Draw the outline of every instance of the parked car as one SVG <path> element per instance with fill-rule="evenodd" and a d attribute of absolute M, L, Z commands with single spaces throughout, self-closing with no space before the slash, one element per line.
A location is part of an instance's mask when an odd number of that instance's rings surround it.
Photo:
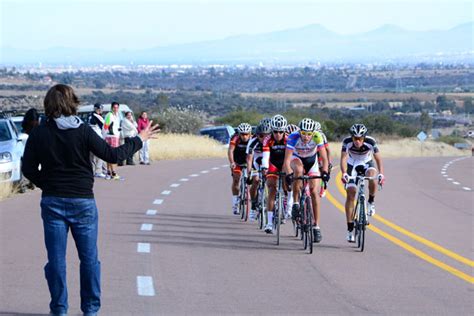
<path fill-rule="evenodd" d="M 229 143 L 231 138 L 234 134 L 234 129 L 229 125 L 225 125 L 221 126 L 216 126 L 204 128 L 200 130 L 200 134 L 214 139 L 228 146 Z"/>
<path fill-rule="evenodd" d="M 10 182 L 16 185 L 22 185 L 21 160 L 24 150 L 24 143 L 28 135 L 19 133 L 11 118 L 0 113 L 0 182 Z M 24 191 L 21 187 L 20 191 Z"/>

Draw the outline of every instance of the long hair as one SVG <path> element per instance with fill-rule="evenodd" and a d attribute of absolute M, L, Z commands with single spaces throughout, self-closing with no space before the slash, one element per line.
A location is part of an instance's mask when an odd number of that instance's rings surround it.
<path fill-rule="evenodd" d="M 66 116 L 77 115 L 77 108 L 80 102 L 73 89 L 67 85 L 61 84 L 57 84 L 49 89 L 45 97 L 44 101 L 44 105 L 45 113 L 48 118 L 57 118 L 62 115 Z"/>
<path fill-rule="evenodd" d="M 35 108 L 31 108 L 25 113 L 22 124 L 23 133 L 30 134 L 32 129 L 37 126 L 39 125 L 39 115 L 36 109 Z"/>

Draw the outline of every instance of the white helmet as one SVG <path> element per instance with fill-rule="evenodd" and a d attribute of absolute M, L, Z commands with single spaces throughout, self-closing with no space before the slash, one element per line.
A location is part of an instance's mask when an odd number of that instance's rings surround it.
<path fill-rule="evenodd" d="M 367 128 L 362 124 L 355 124 L 350 128 L 350 132 L 352 136 L 357 137 L 364 137 L 367 133 Z"/>
<path fill-rule="evenodd" d="M 297 125 L 293 124 L 288 124 L 290 125 L 287 125 L 286 129 L 286 133 L 289 134 L 290 134 L 296 131 L 299 131 L 299 127 Z"/>
<path fill-rule="evenodd" d="M 299 123 L 299 127 L 301 131 L 306 131 L 313 132 L 315 129 L 315 121 L 310 118 L 303 118 Z"/>
<path fill-rule="evenodd" d="M 271 121 L 271 127 L 273 131 L 278 131 L 285 132 L 287 125 L 287 121 L 283 116 L 278 114 L 273 117 Z"/>
<path fill-rule="evenodd" d="M 315 125 L 314 130 L 318 132 L 321 132 L 322 130 L 321 124 L 317 121 L 315 121 Z"/>
<path fill-rule="evenodd" d="M 238 133 L 241 134 L 250 134 L 252 130 L 252 128 L 250 124 L 246 123 L 241 123 L 237 128 Z"/>

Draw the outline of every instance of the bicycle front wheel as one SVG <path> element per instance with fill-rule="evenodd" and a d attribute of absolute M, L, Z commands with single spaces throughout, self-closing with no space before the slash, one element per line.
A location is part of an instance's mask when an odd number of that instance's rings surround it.
<path fill-rule="evenodd" d="M 311 202 L 311 198 L 307 197 L 305 201 L 305 212 L 307 212 L 307 217 L 306 215 L 307 220 L 308 230 L 307 229 L 308 239 L 309 253 L 312 254 L 313 252 L 313 241 L 314 243 L 313 236 L 313 211 Z"/>
<path fill-rule="evenodd" d="M 365 244 L 365 235 L 367 219 L 366 214 L 366 204 L 364 200 L 365 199 L 361 199 L 361 203 L 359 204 L 363 205 L 360 208 L 359 218 L 360 236 L 358 240 L 359 242 L 359 247 L 361 252 L 365 251 L 364 250 Z"/>
<path fill-rule="evenodd" d="M 283 207 L 283 197 L 281 193 L 278 193 L 277 200 L 277 204 L 276 213 L 273 215 L 277 218 L 275 219 L 276 223 L 276 233 L 277 239 L 276 241 L 278 246 L 280 243 L 280 228 L 282 219 Z"/>

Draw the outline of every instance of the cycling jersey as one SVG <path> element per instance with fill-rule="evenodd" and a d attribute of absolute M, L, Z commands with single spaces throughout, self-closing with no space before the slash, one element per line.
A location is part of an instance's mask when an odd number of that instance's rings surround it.
<path fill-rule="evenodd" d="M 262 157 L 263 145 L 259 140 L 258 137 L 253 137 L 248 143 L 246 150 L 246 154 L 253 154 L 253 157 L 254 159 Z"/>
<path fill-rule="evenodd" d="M 263 144 L 263 152 L 262 167 L 269 169 L 269 162 L 279 170 L 282 168 L 284 160 L 285 152 L 287 144 L 287 135 L 284 136 L 281 141 L 276 141 L 272 135 L 265 137 Z"/>
<path fill-rule="evenodd" d="M 362 145 L 358 148 L 355 147 L 351 136 L 344 138 L 342 145 L 342 152 L 348 153 L 348 165 L 357 165 L 362 163 L 366 163 L 372 160 L 374 153 L 378 153 L 379 149 L 375 140 L 375 139 L 369 136 L 366 136 Z"/>
<path fill-rule="evenodd" d="M 232 138 L 229 144 L 235 146 L 234 152 L 233 153 L 233 157 L 236 164 L 242 165 L 246 163 L 246 152 L 247 146 L 249 141 L 245 142 L 242 141 L 238 134 L 235 134 Z"/>
<path fill-rule="evenodd" d="M 316 156 L 318 150 L 320 150 L 324 145 L 324 141 L 322 135 L 318 132 L 314 132 L 311 140 L 306 144 L 302 142 L 301 136 L 299 131 L 296 131 L 288 136 L 287 144 L 286 148 L 292 150 L 293 150 L 293 156 L 300 158 L 305 158 L 312 157 Z"/>

